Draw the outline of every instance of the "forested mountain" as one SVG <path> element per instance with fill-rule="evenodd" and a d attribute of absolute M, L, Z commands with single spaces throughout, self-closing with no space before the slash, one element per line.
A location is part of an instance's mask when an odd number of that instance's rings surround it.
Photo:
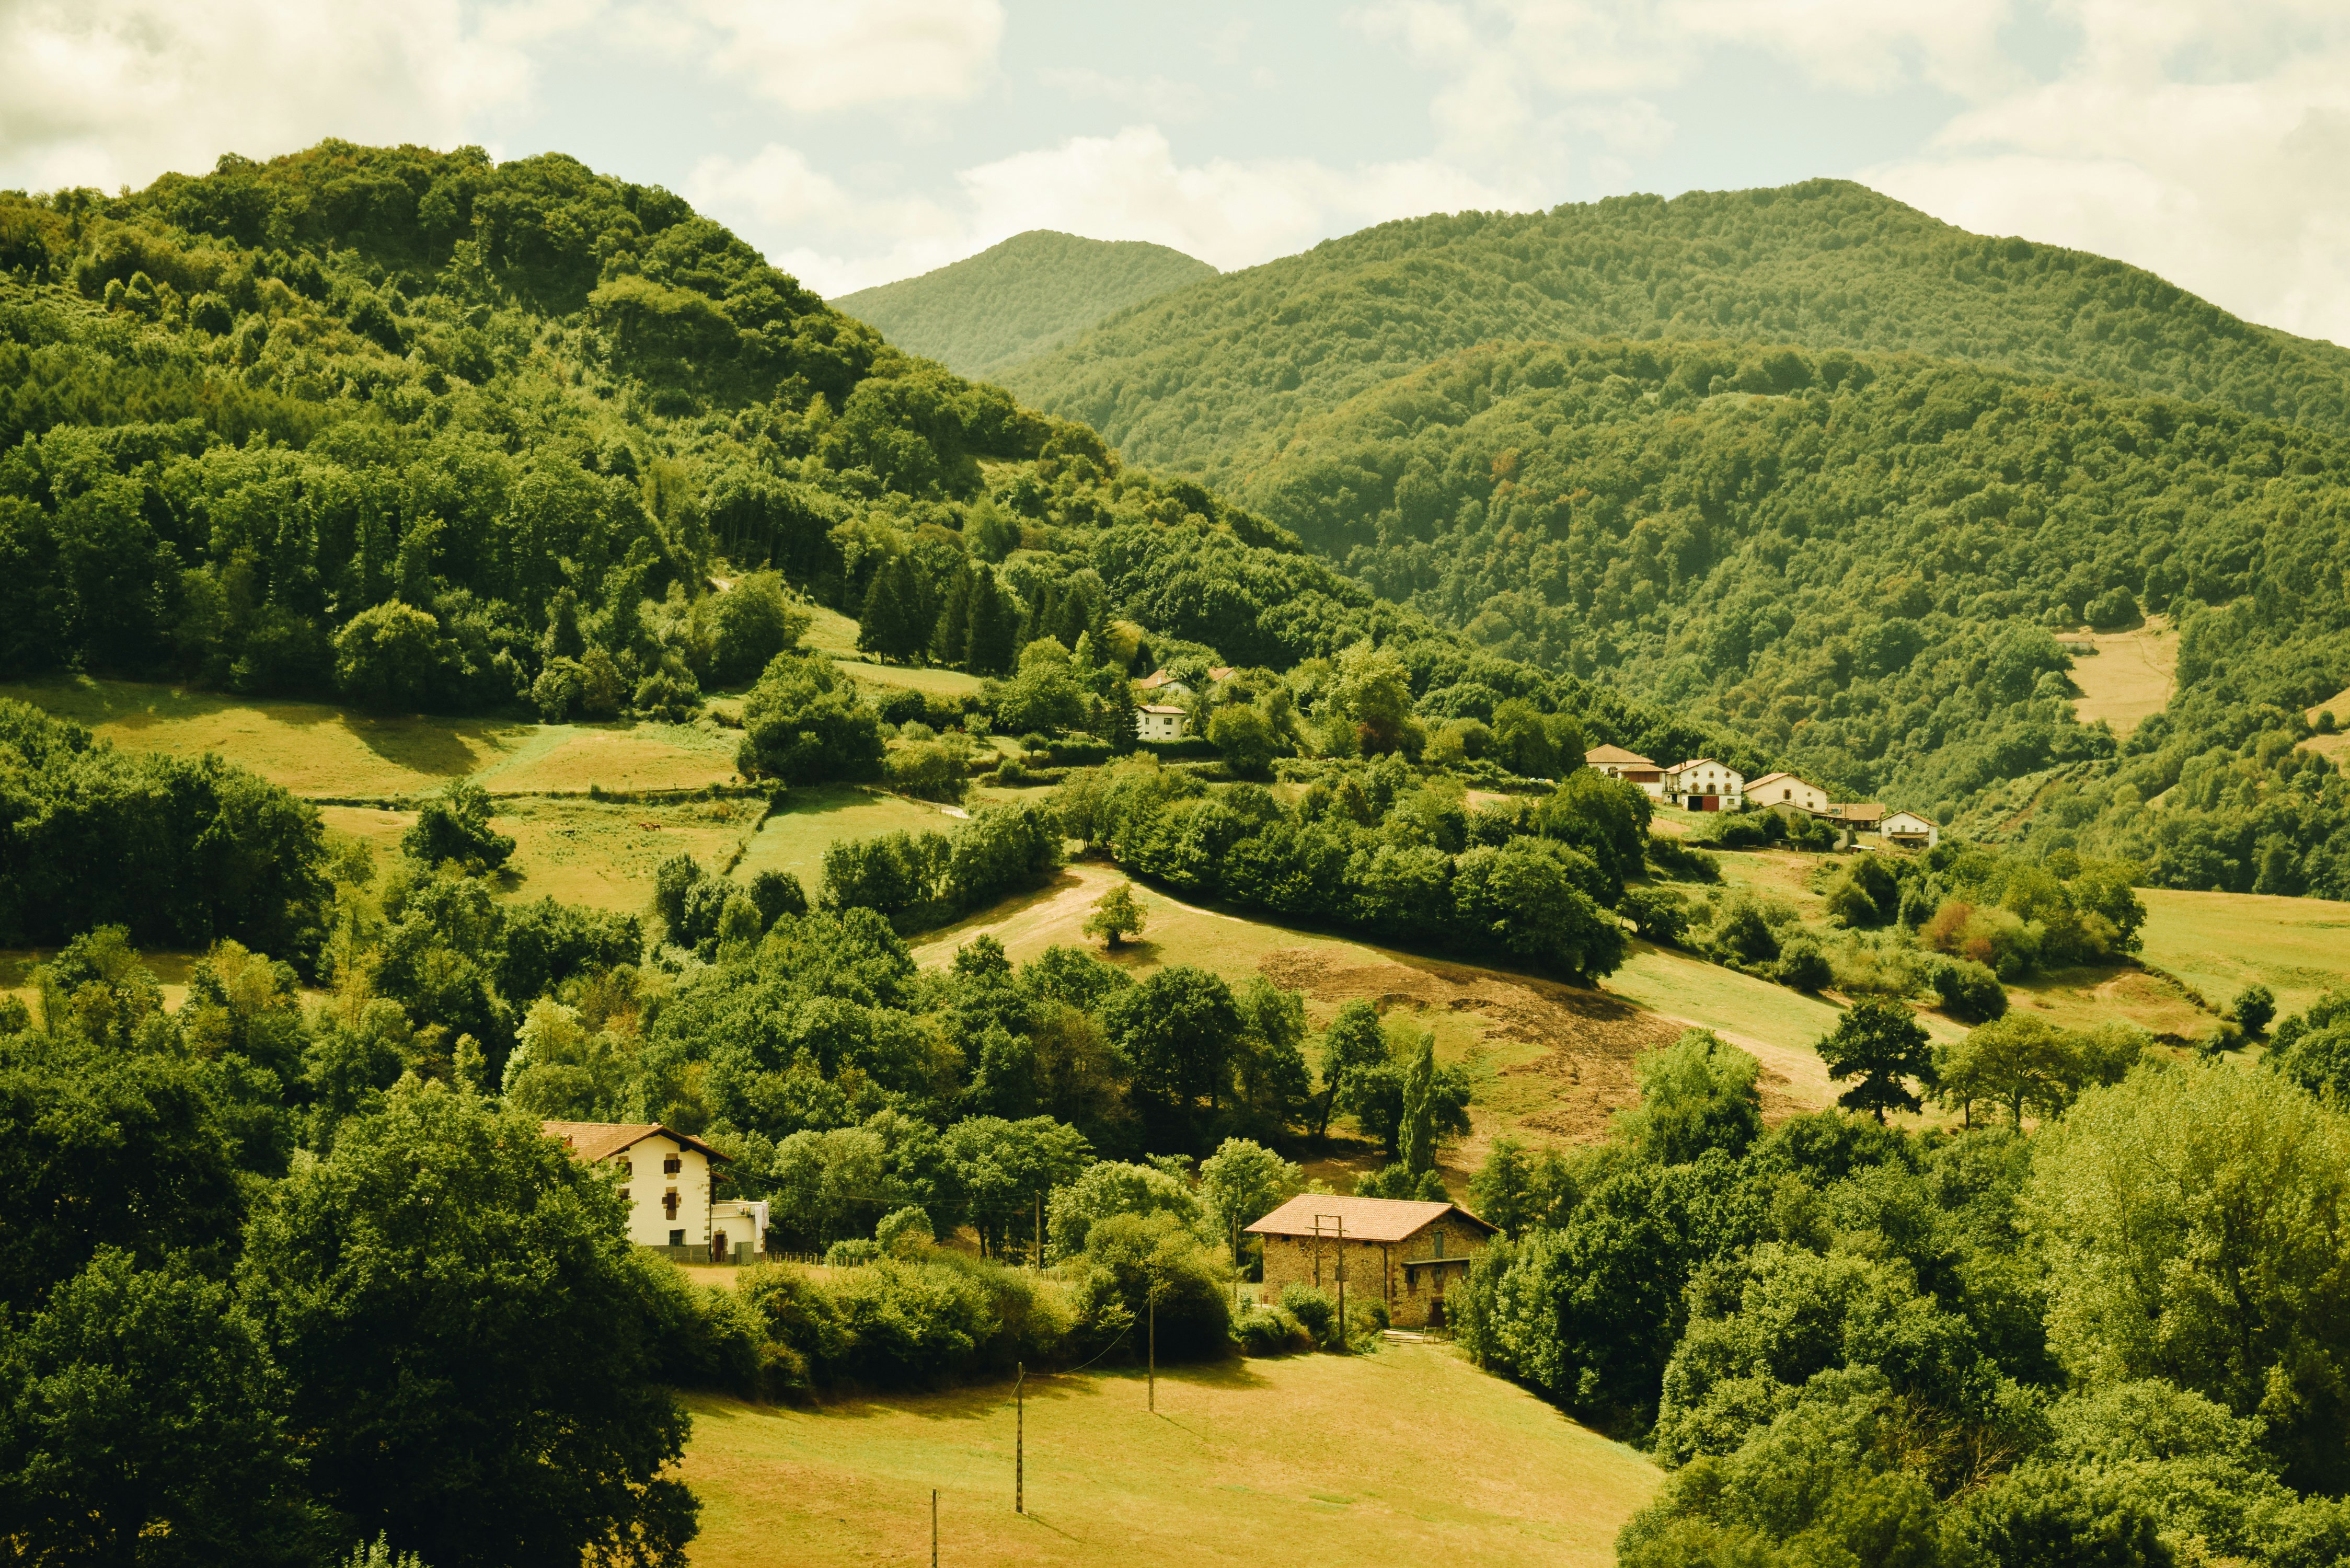
<path fill-rule="evenodd" d="M 1039 409 L 1089 422 L 1134 461 L 1169 465 L 1216 480 L 1248 472 L 1277 447 L 1292 423 L 1445 355 L 1485 343 L 1603 336 L 1768 341 L 1823 349 L 1907 350 L 2029 371 L 2076 375 L 2316 424 L 2350 422 L 2350 351 L 2248 324 L 2144 271 L 2083 252 L 1963 232 L 1852 182 L 1821 180 L 1779 189 L 1616 198 L 1531 214 L 1465 213 L 1387 223 L 1150 304 L 1004 376 L 1007 385 Z"/>
<path fill-rule="evenodd" d="M 778 568 L 795 587 L 889 628 L 889 658 L 927 658 L 1006 675 L 1025 639 L 1138 624 L 1124 656 L 1197 654 L 1282 670 L 1373 636 L 1401 658 L 1431 712 L 1483 719 L 1511 697 L 1579 711 L 1591 735 L 1662 750 L 1715 749 L 1760 760 L 1744 742 L 1474 651 L 1423 618 L 1384 605 L 1259 518 L 1196 484 L 1126 470 L 1090 430 L 1024 410 L 1004 393 L 897 352 L 668 192 L 605 178 L 559 155 L 494 165 L 477 150 L 370 149 L 334 142 L 263 165 L 239 159 L 114 200 L 83 190 L 0 204 L 0 673 L 66 668 L 193 679 L 245 692 L 334 694 L 378 707 L 672 711 L 704 682 L 741 683 L 779 646 L 707 591 L 713 564 Z"/>
<path fill-rule="evenodd" d="M 1381 594 L 1458 626 L 1492 651 L 1608 679 L 1677 710 L 1744 731 L 1858 796 L 1892 798 L 1951 817 L 1999 782 L 2057 767 L 2062 778 L 2031 826 L 2082 847 L 2128 855 L 2175 885 L 2350 894 L 2350 850 L 2338 777 L 2293 744 L 2308 732 L 2300 712 L 2350 684 L 2350 609 L 2342 576 L 2350 544 L 2350 441 L 2334 431 L 2073 380 L 2039 379 L 1909 357 L 1697 342 L 1620 341 L 1484 348 L 1452 357 L 1295 427 L 1283 454 L 1249 477 L 1250 497 Z M 2182 627 L 2178 698 L 2126 741 L 2073 721 L 2067 657 L 2050 628 L 2126 626 L 2159 611 Z M 2215 768 L 2228 785 L 2137 809 L 2189 775 Z"/>
<path fill-rule="evenodd" d="M 868 323 L 906 351 L 935 358 L 962 376 L 986 377 L 1049 350 L 1118 312 L 1217 275 L 1213 266 L 1170 248 L 1143 242 L 1106 242 L 1044 229 L 1020 234 L 972 256 L 912 278 L 857 291 L 832 300 L 836 309 Z"/>

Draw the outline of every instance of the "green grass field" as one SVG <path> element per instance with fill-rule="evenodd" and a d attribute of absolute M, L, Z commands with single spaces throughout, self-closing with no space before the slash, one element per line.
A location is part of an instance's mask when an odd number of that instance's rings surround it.
<path fill-rule="evenodd" d="M 1027 1517 L 1013 1512 L 1014 1410 L 1009 1386 L 854 1400 L 816 1410 L 794 1410 L 696 1395 L 683 1474 L 702 1501 L 702 1534 L 689 1551 L 694 1568 L 929 1561 L 931 1489 L 938 1489 L 939 1562 L 956 1564 L 1361 1564 L 1365 1563 L 1599 1565 L 1612 1563 L 1615 1533 L 1655 1492 L 1661 1476 L 1644 1457 L 1585 1429 L 1521 1389 L 1473 1369 L 1446 1345 L 1388 1344 L 1373 1355 L 1233 1362 L 1161 1373 L 1153 1416 L 1139 1372 L 1031 1379 L 1024 1407 Z"/>
<path fill-rule="evenodd" d="M 2350 904 L 2270 896 L 2140 889 L 2149 917 L 2142 931 L 2144 959 L 2199 989 L 2214 1006 L 2225 1006 L 2244 985 L 2258 981 L 2275 992 L 2281 1013 L 2297 1011 L 2330 988 L 2350 986 Z"/>
<path fill-rule="evenodd" d="M 652 805 L 565 798 L 509 797 L 498 801 L 493 828 L 516 839 L 515 851 L 496 884 L 501 896 L 534 900 L 545 897 L 623 913 L 641 913 L 650 904 L 654 873 L 660 862 L 681 852 L 690 853 L 710 871 L 718 871 L 752 834 L 766 806 L 761 800 L 728 798 Z M 328 829 L 363 839 L 384 859 L 397 854 L 400 837 L 414 821 L 414 812 L 375 807 L 324 806 L 320 814 Z"/>
<path fill-rule="evenodd" d="M 0 686 L 0 696 L 16 697 L 77 722 L 121 746 L 192 756 L 212 752 L 301 795 L 348 798 L 411 796 L 431 792 L 454 777 L 474 777 L 495 794 L 584 790 L 592 785 L 617 791 L 694 788 L 733 781 L 738 736 L 710 724 L 675 725 L 644 722 L 556 725 L 419 715 L 376 717 L 309 702 L 238 698 L 164 685 L 78 677 Z"/>
<path fill-rule="evenodd" d="M 795 874 L 812 899 L 821 888 L 823 852 L 834 842 L 899 830 L 913 832 L 951 830 L 957 821 L 937 806 L 852 785 L 827 784 L 788 790 L 782 808 L 767 817 L 750 842 L 733 874 L 743 880 L 770 868 Z"/>

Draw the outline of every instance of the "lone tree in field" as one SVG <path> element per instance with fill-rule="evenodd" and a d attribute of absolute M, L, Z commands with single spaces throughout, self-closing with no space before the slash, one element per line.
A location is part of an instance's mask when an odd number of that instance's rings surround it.
<path fill-rule="evenodd" d="M 1134 896 L 1130 883 L 1122 882 L 1095 902 L 1093 911 L 1081 928 L 1085 935 L 1103 937 L 1107 949 L 1114 950 L 1121 946 L 1128 937 L 1139 934 L 1145 924 L 1145 914 Z"/>
<path fill-rule="evenodd" d="M 1853 1109 L 1871 1112 L 1883 1124 L 1887 1108 L 1914 1112 L 1923 1104 L 1904 1081 L 1912 1077 L 1934 1081 L 1929 1035 L 1907 1007 L 1896 1002 L 1866 998 L 1856 1003 L 1816 1047 L 1834 1081 L 1861 1080 L 1839 1097 L 1839 1104 Z"/>

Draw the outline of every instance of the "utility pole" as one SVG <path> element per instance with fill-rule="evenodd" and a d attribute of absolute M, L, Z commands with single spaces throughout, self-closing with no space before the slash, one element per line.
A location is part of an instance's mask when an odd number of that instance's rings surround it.
<path fill-rule="evenodd" d="M 1229 1223 L 1232 1241 L 1232 1250 L 1235 1270 L 1233 1303 L 1236 1310 L 1241 1303 L 1242 1279 L 1241 1257 L 1237 1237 L 1237 1210 L 1229 1215 Z"/>
<path fill-rule="evenodd" d="M 1035 1232 L 1034 1262 L 1037 1271 L 1041 1272 L 1042 1252 L 1041 1189 L 1035 1196 Z"/>
<path fill-rule="evenodd" d="M 931 1568 L 938 1568 L 938 1491 L 932 1488 L 931 1495 Z"/>
<path fill-rule="evenodd" d="M 1157 1286 L 1155 1279 L 1149 1287 L 1149 1409 L 1155 1414 L 1155 1311 Z"/>
<path fill-rule="evenodd" d="M 1326 1215 L 1316 1214 L 1314 1218 L 1315 1243 L 1315 1282 L 1318 1289 L 1320 1282 L 1320 1241 L 1322 1238 L 1322 1222 L 1326 1218 L 1335 1222 L 1337 1253 L 1335 1272 L 1337 1299 L 1337 1337 L 1342 1349 L 1347 1344 L 1345 1308 L 1346 1273 L 1346 1259 L 1344 1251 L 1344 1222 L 1342 1215 Z"/>
<path fill-rule="evenodd" d="M 1015 1382 L 1015 1513 L 1024 1514 L 1024 1364 L 1018 1364 L 1018 1376 Z"/>
<path fill-rule="evenodd" d="M 1337 1291 L 1337 1335 L 1341 1351 L 1348 1349 L 1346 1312 L 1347 1260 L 1344 1250 L 1345 1241 L 1343 1215 L 1337 1217 L 1337 1251 L 1336 1271 Z"/>

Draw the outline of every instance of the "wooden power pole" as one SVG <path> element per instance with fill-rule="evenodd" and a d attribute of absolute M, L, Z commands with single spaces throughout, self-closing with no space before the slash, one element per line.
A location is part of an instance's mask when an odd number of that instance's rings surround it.
<path fill-rule="evenodd" d="M 1015 1513 L 1024 1514 L 1024 1364 L 1018 1364 L 1018 1375 L 1015 1384 Z"/>

